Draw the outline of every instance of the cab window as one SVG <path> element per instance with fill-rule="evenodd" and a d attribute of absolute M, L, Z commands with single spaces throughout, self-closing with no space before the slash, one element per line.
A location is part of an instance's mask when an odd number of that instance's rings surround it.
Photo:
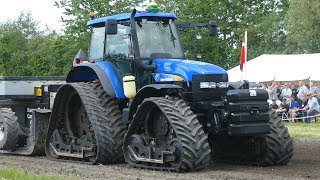
<path fill-rule="evenodd" d="M 107 35 L 106 54 L 123 54 L 128 55 L 130 52 L 130 37 L 129 33 L 130 31 L 130 27 L 122 25 L 118 25 L 118 33 L 114 35 Z"/>
<path fill-rule="evenodd" d="M 90 60 L 102 60 L 103 58 L 104 41 L 105 33 L 105 27 L 97 27 L 92 29 L 91 40 L 90 44 L 89 57 Z"/>

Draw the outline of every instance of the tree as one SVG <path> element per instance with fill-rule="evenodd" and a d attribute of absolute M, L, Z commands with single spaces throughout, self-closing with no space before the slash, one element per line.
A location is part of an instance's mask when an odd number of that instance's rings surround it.
<path fill-rule="evenodd" d="M 291 0 L 290 7 L 287 15 L 288 23 L 286 29 L 288 34 L 287 51 L 289 53 L 320 53 L 320 40 L 319 42 L 320 36 L 320 1 L 308 0 Z"/>
<path fill-rule="evenodd" d="M 206 56 L 204 60 L 205 61 L 221 66 L 227 69 L 238 64 L 241 44 L 241 40 L 246 29 L 248 30 L 249 37 L 248 48 L 248 59 L 258 56 L 264 53 L 281 52 L 283 47 L 283 42 L 286 37 L 283 31 L 284 23 L 284 19 L 282 18 L 286 12 L 289 5 L 289 0 L 280 0 L 276 1 L 264 0 L 256 1 L 258 0 L 228 0 L 224 1 L 214 0 L 205 0 L 201 1 L 193 0 L 177 0 L 172 8 L 173 9 L 177 9 L 178 22 L 207 22 L 214 19 L 217 22 L 219 30 L 218 37 L 214 38 L 208 36 L 208 32 L 205 30 L 190 30 L 189 32 L 196 34 L 200 34 L 205 38 L 198 42 L 198 49 L 202 50 Z M 188 34 L 183 34 L 183 38 L 186 50 L 192 52 L 190 57 L 194 57 L 193 42 L 192 37 Z"/>
<path fill-rule="evenodd" d="M 17 20 L 12 22 L 8 21 L 0 25 L 0 61 L 2 65 L 3 70 L 2 75 L 31 75 L 31 67 L 27 64 L 28 60 L 26 50 L 28 42 L 40 33 L 36 30 L 38 23 L 31 18 L 31 14 L 24 14 L 22 13 Z"/>
<path fill-rule="evenodd" d="M 65 75 L 68 71 L 72 62 L 72 56 L 69 47 L 73 48 L 67 37 L 49 31 L 45 33 L 38 30 L 38 23 L 31 18 L 31 14 L 24 14 L 22 13 L 17 20 L 6 22 L 0 25 L 0 75 L 5 76 L 60 76 Z"/>

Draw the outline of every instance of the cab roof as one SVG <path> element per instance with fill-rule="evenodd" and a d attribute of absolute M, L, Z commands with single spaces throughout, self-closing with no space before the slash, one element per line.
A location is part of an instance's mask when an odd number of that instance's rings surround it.
<path fill-rule="evenodd" d="M 121 14 L 120 14 L 109 16 L 104 17 L 91 20 L 87 22 L 87 26 L 93 26 L 98 25 L 103 23 L 103 24 L 105 23 L 107 19 L 115 19 L 118 21 L 122 21 L 129 20 L 131 15 L 131 13 L 123 13 Z M 172 20 L 176 19 L 176 16 L 174 14 L 170 13 L 163 13 L 157 12 L 159 13 L 142 12 L 138 12 L 135 14 L 135 18 L 159 17 L 159 18 L 174 19 Z"/>

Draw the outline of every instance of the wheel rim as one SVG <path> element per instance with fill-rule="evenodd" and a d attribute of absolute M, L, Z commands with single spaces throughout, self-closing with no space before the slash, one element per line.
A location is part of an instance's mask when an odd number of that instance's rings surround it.
<path fill-rule="evenodd" d="M 4 129 L 5 130 L 3 122 L 0 122 L 0 141 L 2 141 L 5 135 Z"/>

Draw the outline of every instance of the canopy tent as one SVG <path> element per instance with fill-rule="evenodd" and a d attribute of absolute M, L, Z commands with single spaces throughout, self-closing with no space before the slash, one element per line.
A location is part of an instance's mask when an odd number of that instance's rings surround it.
<path fill-rule="evenodd" d="M 319 70 L 320 66 L 320 53 L 316 54 L 301 54 L 279 55 L 271 55 L 265 54 L 251 60 L 246 63 L 246 80 L 253 82 L 263 82 L 275 80 L 276 81 L 291 81 L 304 80 L 308 79 L 314 81 L 320 81 L 320 74 Z M 230 79 L 228 80 L 231 82 L 240 81 L 241 79 L 242 73 L 239 66 L 237 66 L 227 71 Z"/>

